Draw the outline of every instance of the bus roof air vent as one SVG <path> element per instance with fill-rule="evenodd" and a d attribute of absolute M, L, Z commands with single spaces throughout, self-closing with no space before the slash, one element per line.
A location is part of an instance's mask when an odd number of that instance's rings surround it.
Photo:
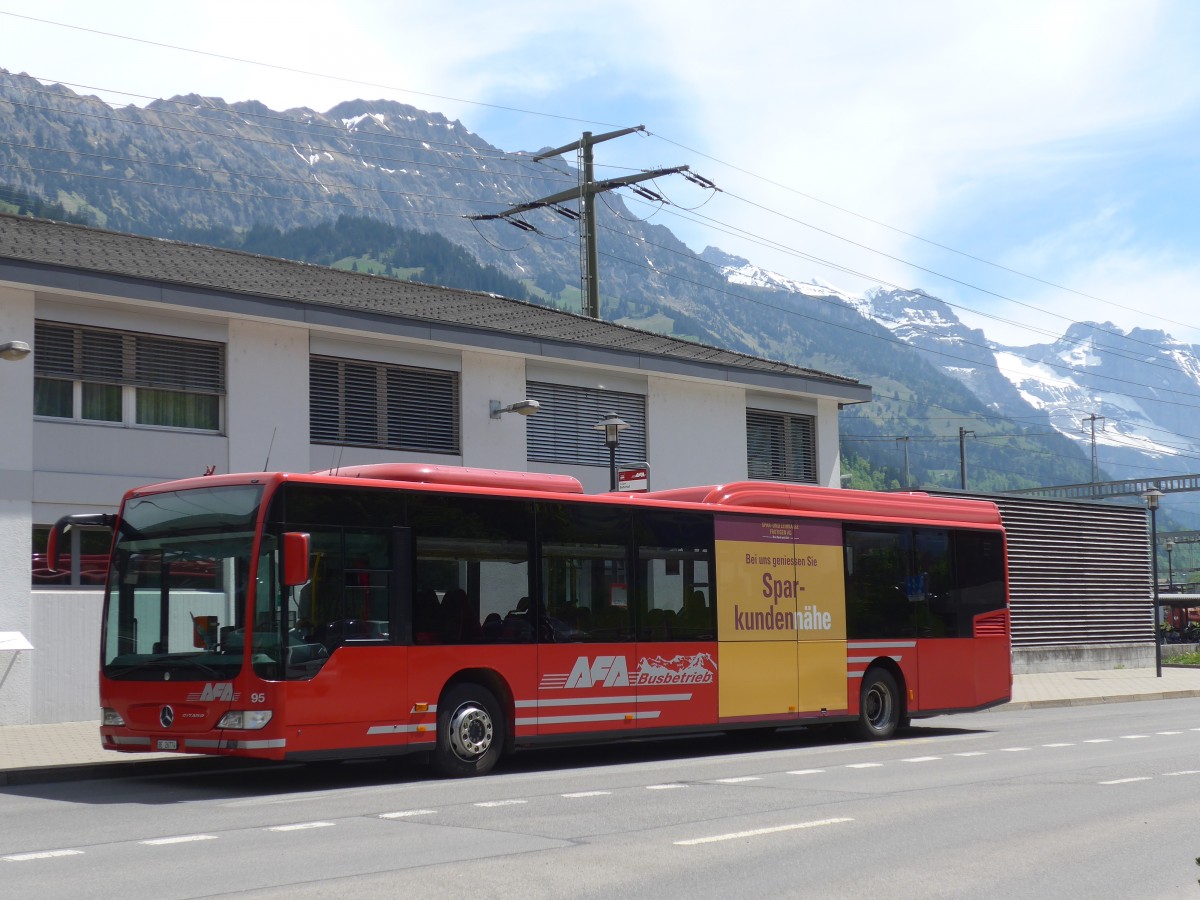
<path fill-rule="evenodd" d="M 384 463 L 342 467 L 311 473 L 315 475 L 343 478 L 353 478 L 472 487 L 478 487 L 552 493 L 580 494 L 585 493 L 579 479 L 565 475 L 411 463 Z"/>

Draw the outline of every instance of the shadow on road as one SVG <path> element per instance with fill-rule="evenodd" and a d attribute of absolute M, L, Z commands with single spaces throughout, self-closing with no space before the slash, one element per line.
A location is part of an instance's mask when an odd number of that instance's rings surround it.
<path fill-rule="evenodd" d="M 401 757 L 303 764 L 200 757 L 130 763 L 105 764 L 104 777 L 0 787 L 0 795 L 66 800 L 76 803 L 162 805 L 200 800 L 233 799 L 411 783 L 426 783 L 440 780 L 419 754 Z M 645 738 L 597 744 L 523 749 L 499 763 L 496 773 L 536 773 L 675 760 L 683 761 L 735 754 L 858 744 L 839 726 L 825 726 L 816 728 L 754 729 L 698 735 Z M 985 733 L 986 729 L 914 725 L 901 736 L 907 740 L 966 734 Z"/>

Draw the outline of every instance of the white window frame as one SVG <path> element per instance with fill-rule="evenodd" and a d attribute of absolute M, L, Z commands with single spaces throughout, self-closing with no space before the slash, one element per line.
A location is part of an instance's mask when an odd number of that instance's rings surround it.
<path fill-rule="evenodd" d="M 461 380 L 458 371 L 399 365 L 367 360 L 313 354 L 310 358 L 310 440 L 313 444 L 376 448 L 407 452 L 461 455 Z M 374 408 L 367 418 L 357 423 L 358 428 L 374 431 L 370 439 L 349 439 L 355 424 L 348 419 L 347 413 L 353 411 L 347 401 L 346 369 L 349 365 L 369 371 L 374 375 L 373 397 L 369 398 Z M 395 379 L 389 376 L 410 377 L 430 391 L 439 390 L 444 393 L 439 402 L 431 402 L 428 391 L 413 390 L 397 394 L 392 385 Z M 336 382 L 332 388 L 318 383 L 317 378 L 333 374 Z M 403 432 L 393 435 L 391 425 L 399 418 Z"/>
<path fill-rule="evenodd" d="M 747 412 L 747 470 L 749 479 L 812 484 L 818 484 L 817 435 L 817 420 L 814 415 L 750 408 Z M 756 429 L 770 428 L 778 432 L 769 436 L 770 445 L 764 455 L 760 437 L 755 434 Z"/>
<path fill-rule="evenodd" d="M 225 345 L 218 342 L 53 321 L 38 320 L 35 324 L 35 380 L 71 383 L 71 416 L 34 413 L 37 420 L 102 426 L 219 434 L 224 432 L 226 408 Z M 194 427 L 137 421 L 139 394 L 143 390 L 156 390 L 216 398 L 216 427 Z M 120 419 L 93 419 L 84 416 L 83 392 L 85 384 L 110 385 L 121 389 Z M 87 353 L 83 338 L 90 336 L 115 336 L 121 345 L 117 356 L 109 360 L 109 371 L 101 373 L 96 370 L 102 361 Z M 70 348 L 61 345 L 62 330 L 70 331 Z M 200 360 L 187 360 L 188 352 L 202 356 Z"/>

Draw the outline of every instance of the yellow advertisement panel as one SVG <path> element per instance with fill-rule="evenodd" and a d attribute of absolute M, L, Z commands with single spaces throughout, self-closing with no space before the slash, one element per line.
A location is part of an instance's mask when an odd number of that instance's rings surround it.
<path fill-rule="evenodd" d="M 720 714 L 722 718 L 844 709 L 846 705 L 845 606 L 841 523 L 815 520 L 718 515 L 716 519 L 716 562 L 719 648 L 721 663 Z M 780 651 L 792 658 L 781 662 Z"/>
<path fill-rule="evenodd" d="M 733 642 L 719 645 L 720 670 L 719 675 L 719 717 L 726 720 L 742 717 L 783 716 L 797 713 L 797 663 L 796 644 L 791 641 L 779 642 Z"/>
<path fill-rule="evenodd" d="M 803 713 L 819 713 L 823 711 L 830 714 L 844 713 L 847 709 L 847 660 L 846 645 L 844 641 L 802 642 L 796 644 L 799 693 L 798 706 Z"/>

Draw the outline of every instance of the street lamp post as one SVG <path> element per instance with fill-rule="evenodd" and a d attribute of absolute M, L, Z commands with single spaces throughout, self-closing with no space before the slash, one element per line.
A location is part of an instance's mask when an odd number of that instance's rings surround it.
<path fill-rule="evenodd" d="M 1152 595 L 1153 608 L 1152 621 L 1154 631 L 1156 677 L 1162 677 L 1161 648 L 1161 636 L 1159 624 L 1160 613 L 1158 577 L 1156 512 L 1163 493 L 1159 490 L 1153 488 L 1141 494 L 1141 498 L 1149 509 L 1151 517 Z"/>
<path fill-rule="evenodd" d="M 594 426 L 594 430 L 602 431 L 604 435 L 604 445 L 609 449 L 610 491 L 617 491 L 618 483 L 616 457 L 616 451 L 619 444 L 619 437 L 621 432 L 630 426 L 621 419 L 614 412 L 609 414 L 600 422 Z"/>
<path fill-rule="evenodd" d="M 1168 559 L 1168 593 L 1174 593 L 1173 571 L 1172 555 L 1176 545 L 1173 539 L 1167 539 L 1165 543 L 1165 548 Z"/>

